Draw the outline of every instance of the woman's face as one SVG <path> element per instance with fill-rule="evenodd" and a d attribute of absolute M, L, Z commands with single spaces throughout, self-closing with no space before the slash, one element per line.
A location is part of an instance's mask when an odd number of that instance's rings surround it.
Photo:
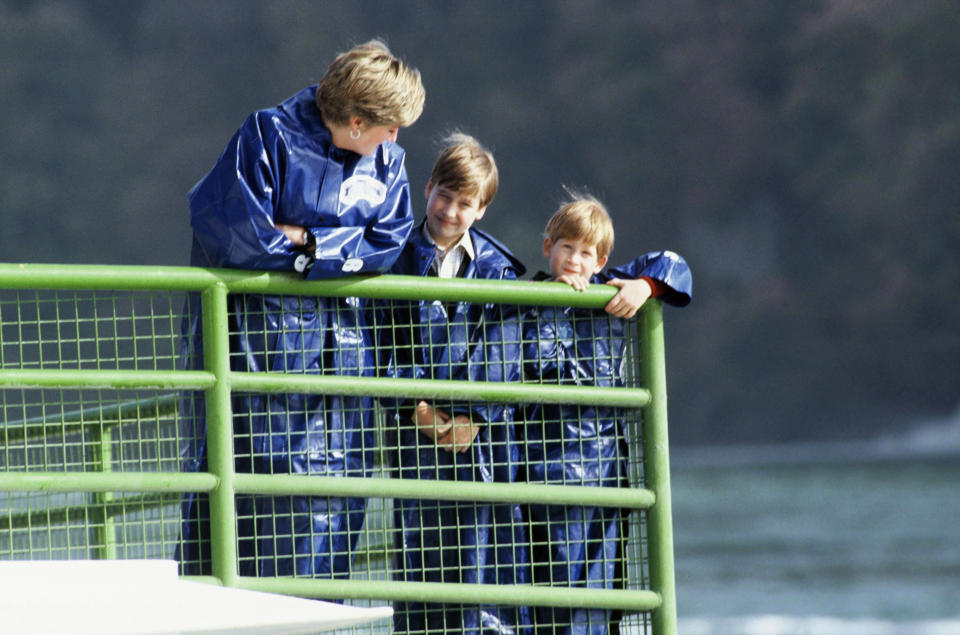
<path fill-rule="evenodd" d="M 359 131 L 359 137 L 347 139 L 343 148 L 365 156 L 370 156 L 374 154 L 379 146 L 386 141 L 396 142 L 398 136 L 399 126 L 393 125 L 385 125 L 371 126 L 364 124 L 357 126 L 352 126 L 351 129 Z"/>

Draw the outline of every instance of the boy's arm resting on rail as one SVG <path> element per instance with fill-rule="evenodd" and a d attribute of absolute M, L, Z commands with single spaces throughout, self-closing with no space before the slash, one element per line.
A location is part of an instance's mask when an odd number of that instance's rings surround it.
<path fill-rule="evenodd" d="M 613 313 L 610 308 L 626 309 L 639 301 L 633 313 L 650 297 L 656 297 L 668 304 L 680 307 L 687 305 L 692 300 L 692 275 L 688 264 L 680 255 L 670 251 L 658 251 L 647 253 L 625 265 L 610 269 L 601 276 L 601 281 L 621 288 L 607 306 L 607 311 Z"/>
<path fill-rule="evenodd" d="M 604 306 L 605 311 L 613 316 L 628 319 L 633 317 L 649 297 L 656 297 L 656 286 L 649 278 L 641 277 L 635 279 L 613 278 L 606 283 L 619 289 L 613 298 Z"/>

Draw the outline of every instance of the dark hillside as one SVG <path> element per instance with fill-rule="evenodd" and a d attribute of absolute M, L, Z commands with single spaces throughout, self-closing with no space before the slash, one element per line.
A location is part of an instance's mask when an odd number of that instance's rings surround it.
<path fill-rule="evenodd" d="M 274 104 L 320 77 L 334 53 L 377 34 L 423 73 L 429 97 L 423 119 L 401 134 L 417 207 L 439 135 L 459 126 L 493 148 L 501 167 L 501 190 L 483 223 L 534 269 L 540 264 L 539 232 L 567 185 L 587 188 L 610 205 L 618 231 L 614 263 L 650 249 L 673 248 L 694 266 L 695 302 L 684 310 L 667 309 L 672 436 L 676 443 L 767 441 L 870 436 L 954 411 L 960 399 L 960 76 L 950 62 L 960 58 L 960 3 L 947 0 L 903 2 L 615 2 L 363 2 L 0 2 L 0 96 L 0 216 L 0 261 L 183 265 L 190 247 L 184 194 L 214 161 L 231 133 L 250 110 Z"/>

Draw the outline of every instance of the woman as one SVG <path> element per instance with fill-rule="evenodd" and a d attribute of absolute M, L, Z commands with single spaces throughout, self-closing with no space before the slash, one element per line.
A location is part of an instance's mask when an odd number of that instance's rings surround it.
<path fill-rule="evenodd" d="M 384 44 L 374 39 L 336 57 L 318 86 L 306 88 L 278 106 L 252 113 L 233 137 L 214 167 L 189 193 L 193 242 L 191 265 L 296 272 L 309 279 L 388 270 L 401 251 L 413 222 L 403 150 L 395 144 L 398 130 L 415 122 L 423 110 L 424 94 L 419 73 L 393 56 Z M 296 473 L 335 476 L 365 476 L 372 467 L 374 440 L 371 402 L 368 398 L 297 394 L 234 394 L 232 402 L 237 472 Z M 364 376 L 374 374 L 373 343 L 366 303 L 357 299 L 234 295 L 229 301 L 231 370 L 243 372 L 282 372 Z M 348 575 L 352 553 L 363 522 L 365 501 L 354 497 L 237 497 L 240 575 Z M 206 506 L 195 494 L 184 499 L 182 539 L 178 554 L 183 574 L 210 573 Z M 202 394 L 187 399 L 185 421 L 192 426 L 182 437 L 185 469 L 206 471 Z M 190 299 L 186 360 L 194 369 L 202 366 L 198 298 Z"/>

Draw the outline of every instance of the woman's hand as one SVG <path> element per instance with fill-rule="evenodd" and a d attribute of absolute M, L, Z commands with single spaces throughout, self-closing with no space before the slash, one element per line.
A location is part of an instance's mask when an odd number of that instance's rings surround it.
<path fill-rule="evenodd" d="M 276 223 L 275 227 L 283 232 L 290 241 L 296 246 L 301 247 L 306 245 L 307 230 L 301 226 Z"/>

